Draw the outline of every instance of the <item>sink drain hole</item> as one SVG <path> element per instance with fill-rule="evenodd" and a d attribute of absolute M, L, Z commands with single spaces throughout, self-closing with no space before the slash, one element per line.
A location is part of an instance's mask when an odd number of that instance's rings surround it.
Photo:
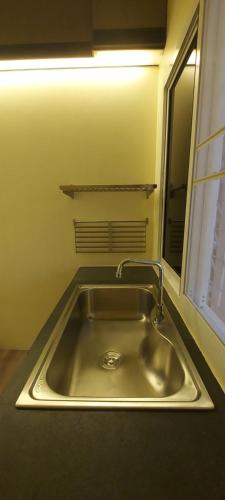
<path fill-rule="evenodd" d="M 115 370 L 120 366 L 122 359 L 122 355 L 119 353 L 115 351 L 108 351 L 101 355 L 99 359 L 99 363 L 100 367 L 101 367 L 108 370 Z"/>

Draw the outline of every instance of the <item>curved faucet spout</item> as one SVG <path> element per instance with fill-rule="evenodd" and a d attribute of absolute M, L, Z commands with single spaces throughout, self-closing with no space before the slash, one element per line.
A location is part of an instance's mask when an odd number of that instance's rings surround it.
<path fill-rule="evenodd" d="M 119 263 L 119 264 L 117 268 L 116 274 L 116 278 L 119 279 L 123 278 L 122 277 L 123 266 L 127 263 L 132 262 L 136 262 L 136 260 L 134 259 L 125 259 L 123 260 Z"/>
<path fill-rule="evenodd" d="M 134 263 L 148 265 L 152 267 L 156 267 L 159 271 L 159 287 L 158 301 L 156 309 L 156 315 L 155 322 L 158 323 L 164 318 L 163 313 L 163 292 L 164 274 L 163 267 L 160 261 L 148 260 L 133 258 L 128 258 L 120 262 L 117 268 L 116 273 L 116 278 L 121 280 L 124 265 L 130 263 Z"/>

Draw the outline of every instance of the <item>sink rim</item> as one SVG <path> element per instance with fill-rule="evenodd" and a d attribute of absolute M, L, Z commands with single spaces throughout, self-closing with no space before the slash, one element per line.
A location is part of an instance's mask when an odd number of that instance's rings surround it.
<path fill-rule="evenodd" d="M 174 345 L 168 337 L 172 329 L 172 337 L 175 341 L 176 352 L 185 374 L 186 385 L 176 393 L 172 395 L 160 398 L 150 398 L 144 397 L 140 398 L 114 397 L 73 397 L 60 394 L 52 390 L 48 385 L 46 378 L 47 371 L 61 338 L 74 306 L 80 295 L 83 291 L 98 288 L 104 289 L 108 288 L 112 289 L 132 288 L 145 290 L 153 294 L 154 298 L 156 293 L 155 286 L 151 284 L 111 284 L 103 283 L 101 284 L 81 284 L 76 285 L 64 308 L 64 309 L 38 359 L 34 366 L 28 379 L 16 402 L 16 408 L 34 407 L 39 408 L 107 408 L 111 409 L 115 408 L 146 409 L 154 408 L 155 409 L 213 409 L 214 405 L 212 401 L 185 345 L 166 307 L 164 305 L 165 315 L 165 319 L 160 326 L 156 328 L 161 335 Z M 188 387 L 192 389 L 194 385 L 196 396 L 192 399 L 187 399 Z M 163 330 L 167 328 L 166 332 Z"/>

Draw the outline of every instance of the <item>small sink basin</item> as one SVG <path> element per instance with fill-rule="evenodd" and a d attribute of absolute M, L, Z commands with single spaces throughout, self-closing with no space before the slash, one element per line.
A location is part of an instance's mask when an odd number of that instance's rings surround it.
<path fill-rule="evenodd" d="M 17 402 L 16 407 L 52 407 L 69 408 L 73 407 L 114 408 L 203 408 L 213 408 L 213 404 L 171 319 L 168 313 L 165 309 L 165 317 L 158 327 L 154 324 L 155 310 L 154 287 L 142 285 L 84 285 L 76 288 L 68 303 Z"/>

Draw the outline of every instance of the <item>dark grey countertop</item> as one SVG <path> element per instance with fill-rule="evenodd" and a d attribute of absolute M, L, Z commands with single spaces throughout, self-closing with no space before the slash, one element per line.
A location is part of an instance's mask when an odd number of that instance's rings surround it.
<path fill-rule="evenodd" d="M 224 472 L 225 452 L 225 397 L 181 319 L 165 293 L 165 301 L 199 372 L 215 404 L 215 411 L 107 410 L 47 410 L 15 409 L 15 402 L 33 366 L 40 354 L 65 303 L 76 283 L 114 283 L 115 268 L 107 268 L 81 268 L 77 274 L 40 333 L 19 370 L 0 400 L 0 500 L 176 500 L 221 500 L 225 498 L 225 476 Z M 152 281 L 152 273 L 144 267 L 139 268 L 126 268 L 122 282 L 137 283 L 148 283 Z"/>

